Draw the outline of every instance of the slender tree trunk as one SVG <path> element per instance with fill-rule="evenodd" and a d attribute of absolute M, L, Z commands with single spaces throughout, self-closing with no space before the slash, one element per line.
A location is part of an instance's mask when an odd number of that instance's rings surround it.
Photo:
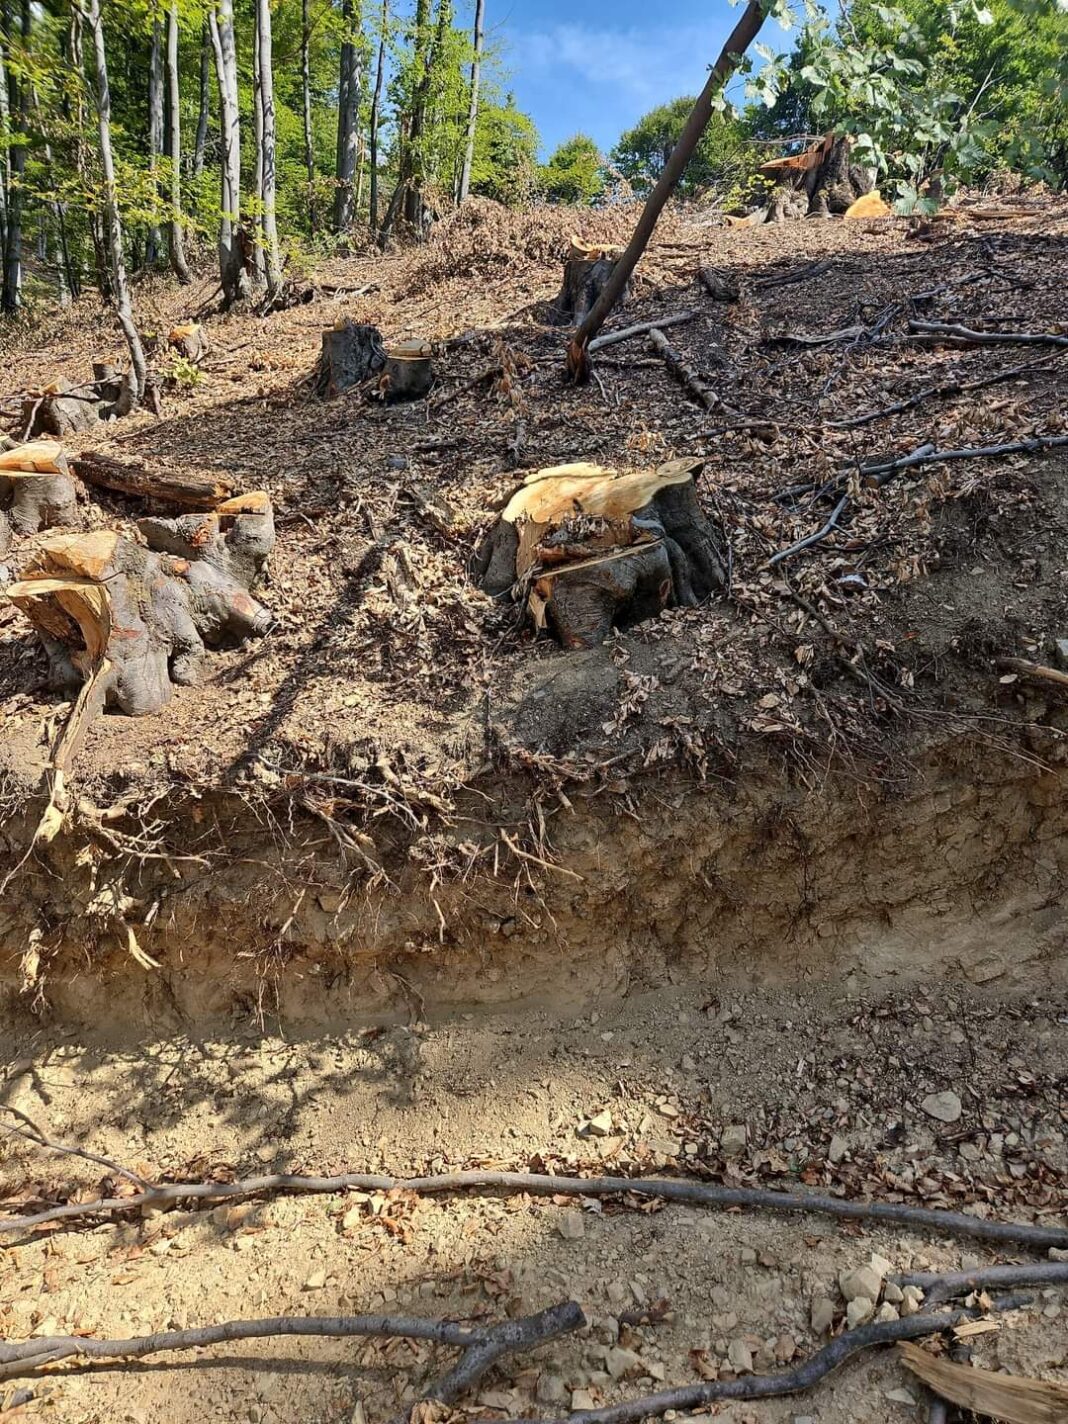
<path fill-rule="evenodd" d="M 227 306 L 249 297 L 250 285 L 244 258 L 244 245 L 240 214 L 240 139 L 236 57 L 231 0 L 217 0 L 209 18 L 220 100 L 220 136 L 221 152 L 220 175 L 220 223 L 218 245 L 221 284 Z"/>
<path fill-rule="evenodd" d="M 202 174 L 204 166 L 210 107 L 210 77 L 212 46 L 209 20 L 205 18 L 202 29 L 199 78 L 199 98 L 198 119 L 194 143 L 193 172 L 197 178 Z"/>
<path fill-rule="evenodd" d="M 47 204 L 54 230 L 56 261 L 57 294 L 61 306 L 66 306 L 78 292 L 77 276 L 73 271 L 69 249 L 66 220 L 66 206 L 57 198 L 50 198 Z M 40 103 L 36 88 L 31 86 L 31 103 L 39 128 L 43 128 Z M 54 173 L 53 154 L 50 142 L 46 138 L 42 146 L 48 171 Z"/>
<path fill-rule="evenodd" d="M 377 234 L 378 227 L 379 185 L 379 137 L 380 105 L 384 74 L 384 59 L 388 28 L 388 0 L 382 0 L 381 27 L 376 68 L 375 85 L 371 104 L 369 138 L 370 196 L 369 226 L 372 234 Z"/>
<path fill-rule="evenodd" d="M 470 76 L 470 92 L 465 151 L 458 196 L 460 202 L 465 201 L 469 194 L 475 146 L 478 113 L 481 57 L 484 43 L 484 0 L 476 0 L 474 31 L 474 50 Z"/>
<path fill-rule="evenodd" d="M 314 235 L 318 227 L 318 220 L 315 185 L 316 179 L 312 122 L 312 101 L 310 77 L 310 45 L 311 29 L 309 7 L 309 0 L 302 0 L 301 63 L 303 133 L 305 167 L 307 172 L 310 232 Z"/>
<path fill-rule="evenodd" d="M 364 134 L 359 134 L 354 202 L 354 218 L 359 212 L 362 202 L 366 157 L 366 144 Z"/>
<path fill-rule="evenodd" d="M 163 150 L 164 112 L 163 70 L 163 27 L 158 15 L 153 18 L 150 53 L 148 98 L 149 106 L 149 170 L 153 183 L 154 198 L 160 158 Z M 145 263 L 147 267 L 155 267 L 160 259 L 162 242 L 159 222 L 153 218 L 149 225 L 146 238 Z"/>
<path fill-rule="evenodd" d="M 111 282 L 103 220 L 96 195 L 96 184 L 91 172 L 88 146 L 84 138 L 86 124 L 82 84 L 75 85 L 73 116 L 75 168 L 85 192 L 91 194 L 87 217 L 94 258 L 94 265 L 97 287 L 102 299 L 107 303 L 112 297 Z M 83 14 L 77 6 L 72 5 L 69 38 L 70 67 L 73 73 L 84 79 L 85 65 L 83 41 Z"/>
<path fill-rule="evenodd" d="M 8 220 L 8 206 L 10 187 L 10 118 L 7 71 L 8 10 L 6 5 L 0 19 L 0 92 L 0 143 L 2 147 L 0 154 L 0 265 L 2 265 L 2 255 L 6 248 Z"/>
<path fill-rule="evenodd" d="M 353 0 L 343 0 L 343 22 L 345 27 L 340 66 L 336 175 L 337 183 L 334 216 L 334 231 L 344 232 L 351 226 L 354 214 L 354 188 L 358 151 L 358 127 L 360 100 L 360 57 L 355 35 L 360 22 L 359 10 Z"/>
<path fill-rule="evenodd" d="M 253 179 L 254 207 L 252 220 L 253 242 L 253 281 L 256 287 L 264 287 L 266 279 L 265 249 L 263 219 L 264 127 L 259 34 L 260 13 L 258 0 L 254 0 L 253 23 L 253 105 L 254 127 L 254 175 Z"/>
<path fill-rule="evenodd" d="M 405 220 L 420 231 L 422 226 L 422 203 L 423 161 L 421 146 L 425 120 L 432 55 L 432 43 L 428 28 L 430 16 L 430 0 L 417 0 L 413 49 L 413 63 L 414 79 L 412 105 L 406 141 L 402 152 L 401 169 Z"/>
<path fill-rule="evenodd" d="M 23 183 L 27 150 L 24 142 L 11 142 L 10 181 L 7 209 L 7 226 L 5 234 L 2 289 L 0 293 L 0 309 L 9 314 L 15 313 L 21 305 L 22 273 L 22 237 Z M 8 70 L 9 118 L 13 139 L 25 137 L 28 118 L 28 87 L 12 68 Z M 24 47 L 28 48 L 31 20 L 29 0 L 22 0 L 20 22 L 21 41 Z M 4 33 L 11 34 L 11 17 L 9 9 L 4 5 Z"/>
<path fill-rule="evenodd" d="M 130 349 L 134 397 L 138 401 L 143 397 L 147 378 L 146 360 L 132 312 L 123 252 L 123 238 L 111 141 L 110 120 L 111 106 L 103 28 L 100 13 L 100 0 L 89 0 L 86 15 L 91 34 L 95 65 L 95 81 L 100 153 L 105 189 L 105 200 L 111 268 L 111 281 L 118 318 Z"/>
<path fill-rule="evenodd" d="M 172 269 L 179 282 L 185 284 L 191 280 L 184 251 L 181 196 L 181 156 L 180 99 L 178 50 L 179 33 L 177 4 L 172 0 L 167 13 L 166 59 L 168 104 L 168 155 L 170 163 L 170 214 L 168 228 L 169 257 Z"/>
<path fill-rule="evenodd" d="M 262 230 L 265 247 L 265 271 L 268 300 L 273 303 L 280 293 L 282 282 L 280 252 L 276 216 L 276 128 L 273 77 L 272 24 L 269 0 L 256 0 L 256 35 L 261 99 L 262 141 L 262 175 L 260 193 L 262 209 Z"/>

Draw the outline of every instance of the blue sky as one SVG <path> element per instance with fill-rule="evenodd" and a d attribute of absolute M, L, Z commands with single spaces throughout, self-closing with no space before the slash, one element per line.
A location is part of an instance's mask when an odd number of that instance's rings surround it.
<path fill-rule="evenodd" d="M 620 0 L 581 7 L 567 0 L 486 0 L 487 42 L 499 48 L 519 107 L 532 115 L 537 124 L 545 156 L 561 141 L 579 131 L 589 133 L 605 152 L 647 109 L 681 94 L 699 92 L 725 40 L 739 18 L 741 9 L 724 0 Z M 788 47 L 788 37 L 774 20 L 768 22 L 762 38 L 776 50 Z"/>

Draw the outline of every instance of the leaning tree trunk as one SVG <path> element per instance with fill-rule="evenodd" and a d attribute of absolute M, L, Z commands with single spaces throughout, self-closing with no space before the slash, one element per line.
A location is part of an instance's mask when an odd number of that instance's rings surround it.
<path fill-rule="evenodd" d="M 587 348 L 622 294 L 654 230 L 661 211 L 674 191 L 711 118 L 714 102 L 720 89 L 742 58 L 763 24 L 766 8 L 762 0 L 750 0 L 723 48 L 671 154 L 642 212 L 630 241 L 595 304 L 568 345 L 567 367 L 572 380 L 583 381 L 589 379 L 590 369 Z"/>
<path fill-rule="evenodd" d="M 177 4 L 172 2 L 168 10 L 166 51 L 168 98 L 168 155 L 170 163 L 170 215 L 168 229 L 169 256 L 174 273 L 180 283 L 187 284 L 191 279 L 185 256 L 181 201 L 181 150 L 178 45 L 179 37 Z"/>
<path fill-rule="evenodd" d="M 234 37 L 232 0 L 217 0 L 209 15 L 220 102 L 220 222 L 218 244 L 221 282 L 225 303 L 228 307 L 247 299 L 250 293 L 250 284 L 245 258 L 240 202 L 241 163 L 236 51 Z"/>
<path fill-rule="evenodd" d="M 262 169 L 260 193 L 262 230 L 264 241 L 265 275 L 269 302 L 276 302 L 282 285 L 280 252 L 276 215 L 276 130 L 273 79 L 272 26 L 269 0 L 256 0 L 256 40 L 259 59 L 262 135 Z"/>
<path fill-rule="evenodd" d="M 212 46 L 209 20 L 205 17 L 202 28 L 200 58 L 198 119 L 194 142 L 193 173 L 198 177 L 203 173 L 210 109 L 210 75 L 212 59 Z"/>
<path fill-rule="evenodd" d="M 10 149 L 10 177 L 4 250 L 2 289 L 0 293 L 0 308 L 6 313 L 15 313 L 21 305 L 22 287 L 22 232 L 23 186 L 27 154 L 25 139 L 29 113 L 28 98 L 29 84 L 12 65 L 8 73 L 9 122 L 12 129 Z M 31 16 L 29 0 L 22 0 L 20 29 L 23 48 L 28 48 L 31 29 Z M 4 18 L 4 34 L 11 35 L 11 14 L 5 5 Z"/>
<path fill-rule="evenodd" d="M 336 168 L 337 185 L 334 216 L 334 230 L 340 234 L 351 227 L 354 215 L 355 179 L 358 157 L 358 127 L 360 100 L 360 65 L 359 52 L 353 36 L 360 19 L 352 0 L 343 0 L 344 37 L 341 51 Z"/>
<path fill-rule="evenodd" d="M 314 235 L 318 228 L 318 220 L 315 185 L 316 179 L 312 122 L 312 101 L 310 75 L 310 47 L 311 29 L 309 9 L 309 0 L 301 0 L 301 78 L 304 157 L 308 186 L 309 221 L 310 231 Z"/>
<path fill-rule="evenodd" d="M 111 274 L 111 284 L 117 315 L 130 350 L 132 375 L 131 394 L 135 403 L 144 396 L 147 378 L 147 366 L 139 334 L 133 317 L 123 253 L 123 237 L 111 140 L 110 120 L 111 106 L 104 37 L 99 0 L 88 0 L 86 14 L 93 45 L 100 154 L 105 193 L 105 207 Z"/>
<path fill-rule="evenodd" d="M 388 0 L 382 0 L 381 31 L 378 50 L 375 84 L 370 110 L 369 125 L 369 160 L 370 176 L 369 199 L 369 225 L 372 236 L 378 232 L 379 183 L 378 179 L 380 105 L 384 74 L 384 58 L 388 26 Z"/>
<path fill-rule="evenodd" d="M 149 74 L 149 173 L 152 184 L 154 207 L 160 156 L 163 150 L 164 122 L 163 41 L 163 25 L 156 15 L 152 22 Z M 161 250 L 161 233 L 159 224 L 153 215 L 148 228 L 145 251 L 145 265 L 150 268 L 155 267 L 159 262 Z"/>
<path fill-rule="evenodd" d="M 466 144 L 458 196 L 461 203 L 468 197 L 474 156 L 479 99 L 481 57 L 484 41 L 484 0 L 476 0 L 474 28 L 474 50 L 470 78 L 470 95 L 467 124 Z"/>

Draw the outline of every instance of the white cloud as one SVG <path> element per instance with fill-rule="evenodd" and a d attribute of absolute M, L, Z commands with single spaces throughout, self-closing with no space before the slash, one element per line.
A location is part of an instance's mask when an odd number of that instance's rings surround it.
<path fill-rule="evenodd" d="M 512 35 L 512 56 L 522 69 L 570 71 L 586 85 L 610 87 L 621 98 L 644 109 L 702 87 L 719 47 L 714 38 L 714 28 L 697 26 L 613 29 L 568 22 L 546 30 Z"/>

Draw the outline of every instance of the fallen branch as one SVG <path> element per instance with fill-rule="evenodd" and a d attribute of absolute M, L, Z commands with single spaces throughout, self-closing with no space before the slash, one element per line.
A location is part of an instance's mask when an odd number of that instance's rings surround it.
<path fill-rule="evenodd" d="M 29 1117 L 18 1108 L 5 1104 L 0 1104 L 0 1110 L 14 1116 L 23 1124 L 21 1128 L 9 1125 L 0 1124 L 0 1131 L 20 1137 L 38 1146 L 61 1155 L 74 1156 L 103 1167 L 145 1190 L 151 1190 L 153 1184 L 139 1174 L 108 1157 L 80 1148 L 55 1141 Z"/>
<path fill-rule="evenodd" d="M 1060 346 L 1068 346 L 1068 336 L 1050 332 L 997 332 L 977 331 L 959 324 L 917 320 L 909 320 L 909 331 L 917 335 L 946 338 L 972 345 L 1017 344 L 1036 344 Z"/>
<path fill-rule="evenodd" d="M 465 1352 L 458 1365 L 425 1396 L 450 1402 L 475 1385 L 490 1366 L 503 1355 L 534 1347 L 558 1336 L 584 1327 L 587 1321 L 578 1303 L 566 1300 L 538 1314 L 484 1328 L 403 1316 L 334 1316 L 314 1317 L 282 1316 L 251 1320 L 239 1320 L 124 1339 L 100 1339 L 89 1336 L 41 1337 L 18 1343 L 0 1343 L 0 1379 L 23 1375 L 39 1366 L 67 1359 L 138 1359 L 151 1354 L 199 1348 L 236 1341 L 291 1336 L 338 1338 L 369 1337 L 415 1339 L 462 1347 Z"/>
<path fill-rule="evenodd" d="M 923 465 L 963 459 L 995 457 L 1021 453 L 1035 453 L 1046 449 L 1068 446 L 1068 435 L 1046 435 L 1024 440 L 981 447 L 967 447 L 958 449 L 940 450 L 929 444 L 920 447 L 912 453 L 884 463 L 865 465 L 860 468 L 861 476 L 881 487 L 903 471 Z"/>
<path fill-rule="evenodd" d="M 661 357 L 671 374 L 683 387 L 706 411 L 710 411 L 721 405 L 720 397 L 700 380 L 695 370 L 685 362 L 669 343 L 660 329 L 654 327 L 649 331 L 650 345 Z"/>
<path fill-rule="evenodd" d="M 819 347 L 845 341 L 855 341 L 869 334 L 873 329 L 866 326 L 856 325 L 823 334 L 813 335 L 787 332 L 767 335 L 762 340 L 762 345 L 796 345 L 806 347 Z"/>
<path fill-rule="evenodd" d="M 829 429 L 854 429 L 891 415 L 902 413 L 917 406 L 927 400 L 946 395 L 956 395 L 986 388 L 1012 379 L 1025 373 L 1047 371 L 1054 368 L 1040 361 L 1023 364 L 974 381 L 967 382 L 951 381 L 928 387 L 894 404 L 844 420 L 826 422 Z"/>
<path fill-rule="evenodd" d="M 955 1298 L 986 1290 L 1022 1286 L 1048 1287 L 1068 1284 L 1068 1261 L 998 1265 L 953 1273 L 923 1272 L 896 1275 L 891 1278 L 899 1287 L 916 1286 L 924 1291 L 926 1309 Z"/>
<path fill-rule="evenodd" d="M 468 1192 L 590 1197 L 633 1196 L 710 1207 L 748 1207 L 799 1213 L 811 1213 L 857 1220 L 874 1219 L 956 1235 L 1041 1249 L 1068 1248 L 1068 1228 L 985 1220 L 962 1213 L 890 1203 L 853 1201 L 822 1195 L 723 1186 L 677 1178 L 571 1177 L 508 1171 L 473 1170 L 406 1179 L 366 1173 L 349 1173 L 326 1177 L 274 1174 L 231 1182 L 174 1182 L 123 1198 L 104 1198 L 67 1204 L 22 1217 L 0 1218 L 0 1234 L 20 1233 L 46 1223 L 116 1212 L 127 1213 L 181 1201 L 219 1201 L 279 1191 L 300 1194 L 333 1194 L 348 1190 L 379 1191 L 399 1190 L 423 1195 Z"/>
<path fill-rule="evenodd" d="M 1023 677 L 1038 681 L 1047 682 L 1068 689 L 1068 674 L 1024 659 L 1009 657 L 998 659 L 996 665 L 1001 670 L 1015 673 Z"/>
<path fill-rule="evenodd" d="M 755 290 L 766 290 L 801 282 L 822 275 L 834 266 L 834 259 L 824 259 L 799 267 L 794 267 L 782 273 L 773 274 L 755 283 Z"/>
<path fill-rule="evenodd" d="M 733 302 L 739 300 L 741 290 L 739 281 L 731 275 L 711 267 L 702 267 L 699 271 L 699 279 L 710 296 L 716 301 Z"/>
<path fill-rule="evenodd" d="M 648 333 L 657 328 L 661 329 L 694 319 L 695 312 L 683 311 L 639 323 L 602 335 L 591 342 L 587 350 L 592 353 L 635 336 Z"/>
<path fill-rule="evenodd" d="M 917 1314 L 904 1319 L 871 1324 L 847 1331 L 794 1369 L 768 1375 L 749 1375 L 727 1380 L 715 1380 L 671 1389 L 602 1408 L 575 1412 L 565 1421 L 552 1421 L 552 1424 L 632 1424 L 647 1417 L 661 1417 L 669 1411 L 690 1411 L 720 1400 L 748 1400 L 789 1396 L 812 1388 L 854 1355 L 878 1345 L 919 1339 L 983 1316 L 986 1312 L 976 1309 L 936 1315 Z M 1004 1311 L 1029 1303 L 1029 1298 L 1007 1297 L 991 1302 L 991 1310 Z M 549 1421 L 509 1420 L 506 1424 L 549 1424 Z"/>
<path fill-rule="evenodd" d="M 808 548 L 820 543 L 836 529 L 839 519 L 849 504 L 850 496 L 846 494 L 840 498 L 828 520 L 819 530 L 803 538 L 792 545 L 779 551 L 768 560 L 768 567 L 772 568 Z"/>
<path fill-rule="evenodd" d="M 149 471 L 142 461 L 124 461 L 95 451 L 85 451 L 70 460 L 75 473 L 86 483 L 142 498 L 152 498 L 194 510 L 211 510 L 227 500 L 234 492 L 231 485 L 222 480 Z"/>

